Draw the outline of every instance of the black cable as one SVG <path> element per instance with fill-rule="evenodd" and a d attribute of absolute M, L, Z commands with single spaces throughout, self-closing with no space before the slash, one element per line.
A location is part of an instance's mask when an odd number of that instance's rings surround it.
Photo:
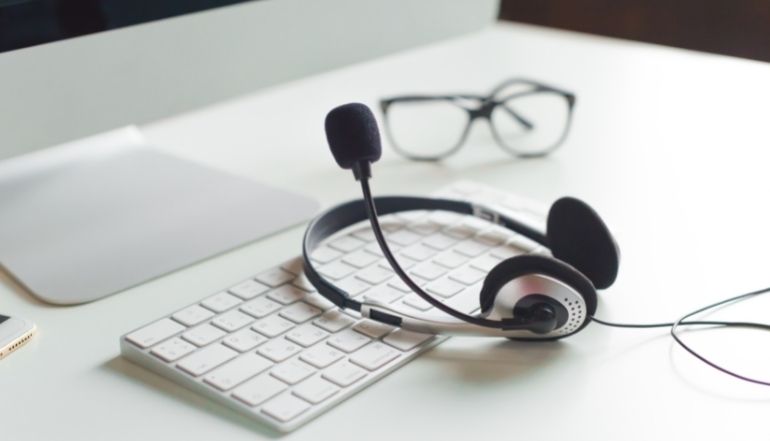
<path fill-rule="evenodd" d="M 751 322 L 716 321 L 684 321 L 679 324 L 685 326 L 694 326 L 699 325 L 708 326 L 739 327 L 756 328 L 770 331 L 770 324 Z M 599 324 L 610 327 L 625 328 L 660 328 L 665 327 L 669 328 L 675 325 L 676 322 L 646 324 L 631 324 L 610 322 L 599 319 L 595 317 L 591 317 L 591 320 Z"/>
<path fill-rule="evenodd" d="M 729 303 L 742 301 L 758 295 L 765 294 L 770 292 L 770 287 L 732 297 L 700 308 L 686 314 L 674 322 L 661 323 L 641 324 L 614 323 L 591 317 L 591 320 L 602 325 L 610 327 L 627 328 L 654 328 L 669 327 L 671 335 L 676 343 L 692 355 L 713 368 L 741 380 L 761 385 L 770 386 L 770 381 L 765 381 L 756 379 L 739 374 L 724 367 L 708 359 L 684 343 L 677 334 L 677 329 L 681 326 L 706 325 L 729 327 L 744 327 L 770 330 L 770 324 L 750 322 L 720 321 L 687 321 L 687 319 L 695 315 L 706 311 Z"/>
<path fill-rule="evenodd" d="M 770 386 L 770 382 L 756 379 L 742 375 L 723 367 L 708 359 L 698 353 L 683 342 L 676 333 L 677 328 L 688 318 L 694 315 L 722 305 L 728 303 L 742 301 L 752 297 L 770 292 L 770 287 L 729 298 L 724 300 L 704 307 L 687 314 L 683 316 L 672 325 L 670 332 L 675 341 L 683 348 L 692 355 L 713 368 L 741 380 L 761 385 Z"/>

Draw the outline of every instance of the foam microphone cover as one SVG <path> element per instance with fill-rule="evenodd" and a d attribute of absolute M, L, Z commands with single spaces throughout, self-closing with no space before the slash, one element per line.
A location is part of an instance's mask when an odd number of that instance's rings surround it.
<path fill-rule="evenodd" d="M 325 120 L 325 128 L 328 144 L 337 164 L 344 169 L 350 169 L 356 162 L 375 162 L 381 157 L 381 145 L 379 129 L 374 115 L 367 105 L 359 103 L 349 103 L 335 108 L 328 113 Z"/>

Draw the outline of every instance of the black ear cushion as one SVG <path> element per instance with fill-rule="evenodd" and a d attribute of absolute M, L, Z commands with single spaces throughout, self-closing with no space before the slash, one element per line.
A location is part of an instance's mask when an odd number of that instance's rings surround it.
<path fill-rule="evenodd" d="M 529 254 L 516 256 L 505 260 L 496 265 L 485 278 L 480 295 L 481 312 L 487 312 L 492 308 L 496 295 L 505 284 L 518 277 L 536 273 L 552 277 L 574 288 L 583 298 L 586 304 L 588 316 L 592 316 L 595 312 L 597 305 L 597 293 L 590 280 L 578 270 L 563 262 L 547 256 Z"/>
<path fill-rule="evenodd" d="M 555 201 L 549 212 L 547 222 L 547 235 L 549 248 L 554 257 L 571 265 L 588 277 L 596 288 L 605 289 L 612 285 L 616 279 L 619 267 L 619 250 L 616 243 L 609 230 L 600 217 L 590 206 L 578 199 L 569 197 L 565 197 Z"/>

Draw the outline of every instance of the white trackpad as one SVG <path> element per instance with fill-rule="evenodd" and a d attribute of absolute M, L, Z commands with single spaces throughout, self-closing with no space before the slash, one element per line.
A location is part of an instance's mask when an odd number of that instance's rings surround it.
<path fill-rule="evenodd" d="M 73 304 L 91 301 L 119 291 L 301 222 L 313 215 L 318 205 L 311 199 L 234 176 L 185 160 L 171 156 L 146 145 L 136 129 L 127 128 L 4 161 L 0 168 L 0 263 L 41 300 L 58 304 Z"/>

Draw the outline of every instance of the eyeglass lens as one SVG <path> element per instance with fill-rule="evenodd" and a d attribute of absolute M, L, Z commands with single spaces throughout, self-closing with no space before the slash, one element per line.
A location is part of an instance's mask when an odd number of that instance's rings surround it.
<path fill-rule="evenodd" d="M 421 97 L 413 99 L 395 100 L 389 104 L 386 114 L 386 129 L 395 148 L 407 156 L 418 159 L 438 159 L 456 150 L 464 140 L 472 112 L 481 106 L 482 102 L 450 97 Z M 499 91 L 493 99 L 496 104 L 488 118 L 496 142 L 515 155 L 535 155 L 547 153 L 561 142 L 569 126 L 570 112 L 569 101 L 564 95 L 554 91 L 534 89 L 523 89 L 519 87 L 511 91 Z"/>

